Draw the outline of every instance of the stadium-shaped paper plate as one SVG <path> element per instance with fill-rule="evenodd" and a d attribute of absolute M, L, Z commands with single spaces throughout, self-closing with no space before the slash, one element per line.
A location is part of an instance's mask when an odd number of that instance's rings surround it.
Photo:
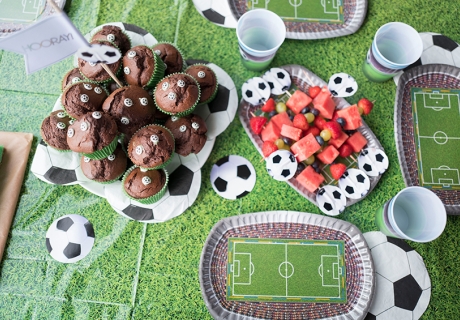
<path fill-rule="evenodd" d="M 460 68 L 441 64 L 429 64 L 418 66 L 404 72 L 399 80 L 395 100 L 394 119 L 395 137 L 399 161 L 406 186 L 423 186 L 429 188 L 443 201 L 447 214 L 460 215 L 460 167 L 458 159 L 460 158 L 460 130 L 458 124 L 460 117 L 459 99 L 460 81 Z M 414 97 L 414 88 L 418 88 L 418 94 L 426 95 L 427 99 L 422 103 L 417 101 L 417 108 L 413 108 L 411 93 Z M 449 113 L 450 121 L 436 127 L 435 121 L 444 117 L 443 113 Z M 420 110 L 422 104 L 424 112 L 428 110 L 431 114 L 420 115 L 416 110 Z M 430 121 L 431 131 L 426 131 L 426 119 Z M 425 147 L 430 139 L 433 143 L 429 147 Z M 429 154 L 435 151 L 435 157 Z M 451 94 L 455 99 L 450 100 Z"/>
<path fill-rule="evenodd" d="M 241 0 L 193 0 L 195 7 L 202 16 L 217 25 L 230 28 L 236 28 L 238 19 L 246 12 L 251 9 L 264 8 L 275 12 L 285 21 L 286 29 L 286 38 L 304 40 L 330 38 L 343 36 L 352 34 L 360 28 L 366 15 L 367 9 L 367 0 L 305 0 L 301 1 L 271 0 L 261 0 L 257 1 Z"/>

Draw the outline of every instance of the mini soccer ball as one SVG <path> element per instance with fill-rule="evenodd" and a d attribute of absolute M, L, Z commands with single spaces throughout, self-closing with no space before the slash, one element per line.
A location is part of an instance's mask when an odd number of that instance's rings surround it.
<path fill-rule="evenodd" d="M 358 88 L 358 84 L 353 77 L 345 73 L 337 73 L 330 77 L 328 84 L 328 88 L 332 95 L 338 97 L 347 97 L 351 96 L 355 94 Z"/>
<path fill-rule="evenodd" d="M 386 154 L 381 149 L 373 148 L 367 148 L 362 150 L 358 158 L 358 163 L 359 169 L 365 172 L 368 176 L 372 176 L 374 177 L 383 174 L 387 170 L 389 162 Z"/>
<path fill-rule="evenodd" d="M 279 68 L 272 68 L 264 74 L 262 78 L 269 84 L 271 90 L 271 94 L 278 95 L 282 94 L 290 89 L 291 83 L 291 78 L 289 74 L 286 70 Z"/>
<path fill-rule="evenodd" d="M 75 214 L 68 214 L 53 221 L 46 234 L 46 247 L 51 256 L 56 260 L 63 263 L 74 263 L 84 258 L 91 250 L 94 243 L 95 235 L 92 224 L 83 216 Z"/>
<path fill-rule="evenodd" d="M 339 180 L 339 186 L 341 190 L 345 193 L 346 197 L 353 199 L 359 199 L 365 196 L 369 192 L 370 186 L 370 182 L 369 178 L 363 171 L 356 169 L 351 168 L 346 171 Z"/>
<path fill-rule="evenodd" d="M 431 281 L 425 265 L 421 256 L 403 240 L 389 237 L 378 231 L 368 232 L 363 235 L 371 251 L 371 254 L 374 261 L 376 281 L 375 290 L 375 294 L 366 319 L 384 320 L 403 319 L 419 319 L 425 311 L 430 301 L 431 289 Z"/>
<path fill-rule="evenodd" d="M 234 155 L 230 155 L 222 158 L 213 165 L 210 176 L 212 187 L 217 194 L 229 200 L 233 200 L 241 198 L 248 194 L 254 187 L 256 180 L 256 175 L 255 170 L 251 163 L 246 159 L 240 156 Z"/>
<path fill-rule="evenodd" d="M 265 102 L 269 99 L 271 92 L 269 84 L 263 79 L 259 77 L 253 77 L 245 82 L 242 87 L 242 91 L 243 99 L 249 103 L 253 105 L 257 105 L 261 104 Z"/>
<path fill-rule="evenodd" d="M 346 196 L 338 187 L 330 185 L 326 185 L 318 190 L 316 197 L 316 200 L 321 211 L 327 215 L 334 216 L 338 215 L 343 212 L 346 206 Z"/>
<path fill-rule="evenodd" d="M 296 159 L 292 153 L 286 150 L 277 150 L 269 155 L 269 156 L 266 160 L 266 168 L 269 175 L 276 180 L 281 181 L 286 181 L 290 179 L 295 175 L 297 168 L 298 164 Z"/>
<path fill-rule="evenodd" d="M 228 1 L 214 0 L 192 0 L 198 12 L 204 17 L 215 24 L 225 27 L 232 28 L 236 28 L 237 24 L 237 20 L 232 14 Z"/>

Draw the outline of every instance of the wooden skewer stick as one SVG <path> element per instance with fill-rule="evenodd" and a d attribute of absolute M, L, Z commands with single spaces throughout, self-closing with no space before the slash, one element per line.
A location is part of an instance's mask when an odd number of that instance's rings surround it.
<path fill-rule="evenodd" d="M 62 11 L 57 4 L 53 1 L 55 0 L 47 0 L 47 1 L 52 7 L 56 12 L 61 13 L 62 13 Z"/>
<path fill-rule="evenodd" d="M 292 96 L 289 91 L 284 92 L 290 97 Z"/>

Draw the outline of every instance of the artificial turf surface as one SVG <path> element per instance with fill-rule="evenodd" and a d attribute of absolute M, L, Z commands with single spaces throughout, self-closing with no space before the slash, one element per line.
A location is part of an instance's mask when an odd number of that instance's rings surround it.
<path fill-rule="evenodd" d="M 203 244 L 213 225 L 222 218 L 245 213 L 272 210 L 292 210 L 321 214 L 320 210 L 286 184 L 269 178 L 259 155 L 236 117 L 224 133 L 217 138 L 213 151 L 203 168 L 200 194 L 192 207 L 179 217 L 165 223 L 148 225 L 129 220 L 115 213 L 106 201 L 77 186 L 53 186 L 40 181 L 28 170 L 0 271 L 0 319 L 211 319 L 201 295 L 198 276 L 199 260 Z M 373 191 L 363 200 L 347 209 L 339 218 L 354 223 L 362 232 L 375 231 L 374 214 L 378 207 L 403 188 L 404 184 L 396 153 L 393 116 L 396 87 L 393 82 L 373 83 L 366 80 L 361 71 L 361 65 L 377 29 L 389 21 L 400 21 L 410 24 L 418 31 L 441 33 L 460 43 L 457 1 L 444 1 L 440 6 L 426 0 L 395 1 L 391 0 L 370 0 L 365 22 L 356 33 L 345 37 L 309 41 L 285 40 L 271 65 L 301 64 L 326 81 L 333 73 L 346 72 L 357 80 L 359 88 L 355 95 L 346 99 L 352 104 L 364 97 L 377 101 L 373 111 L 365 120 L 381 142 L 390 160 L 390 166 Z M 240 88 L 245 80 L 262 74 L 245 70 L 240 61 L 235 30 L 219 27 L 207 21 L 198 14 L 191 0 L 157 1 L 67 0 L 66 11 L 83 35 L 102 23 L 120 21 L 135 24 L 151 32 L 158 39 L 174 42 L 181 48 L 186 58 L 198 58 L 216 63 L 231 76 L 241 97 Z M 38 143 L 41 120 L 48 115 L 60 93 L 60 82 L 65 72 L 72 68 L 72 58 L 26 77 L 23 58 L 16 54 L 0 51 L 0 130 L 30 132 L 34 134 L 33 151 Z M 449 216 L 446 229 L 439 239 L 427 244 L 409 243 L 422 255 L 431 278 L 431 301 L 422 319 L 457 319 L 460 312 L 458 300 L 460 294 L 459 217 Z M 78 213 L 88 218 L 93 224 L 96 235 L 95 245 L 89 256 L 74 265 L 55 263 L 46 251 L 44 238 L 47 228 L 55 218 L 70 213 Z M 242 199 L 230 201 L 217 197 L 208 178 L 213 163 L 230 153 L 244 156 L 254 164 L 258 179 L 254 190 Z M 34 151 L 29 158 L 29 169 Z"/>

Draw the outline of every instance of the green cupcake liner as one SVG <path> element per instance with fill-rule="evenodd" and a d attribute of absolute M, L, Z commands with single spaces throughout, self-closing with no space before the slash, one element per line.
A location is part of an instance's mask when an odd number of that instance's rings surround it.
<path fill-rule="evenodd" d="M 201 92 L 199 84 L 196 79 L 192 76 L 188 74 L 184 73 L 174 73 L 172 74 L 167 76 L 162 79 L 161 80 L 161 81 L 175 75 L 180 74 L 186 75 L 195 81 L 196 84 L 198 88 L 198 95 L 197 100 L 189 109 L 179 112 L 175 112 L 177 113 L 167 111 L 161 108 L 158 104 L 156 100 L 156 92 L 157 88 L 156 86 L 154 94 L 153 96 L 155 105 L 160 111 L 164 113 L 172 116 L 173 115 L 180 117 L 182 117 L 192 113 L 198 104 L 199 100 L 200 100 Z"/>
<path fill-rule="evenodd" d="M 154 71 L 149 81 L 144 87 L 146 89 L 150 89 L 156 86 L 157 83 L 164 77 L 164 73 L 166 69 L 166 66 L 161 59 L 150 47 L 146 46 L 147 47 L 152 51 L 154 58 Z"/>
<path fill-rule="evenodd" d="M 214 99 L 217 94 L 218 90 L 218 80 L 217 76 L 214 71 L 210 67 L 205 64 L 201 63 L 197 63 L 189 66 L 188 67 L 196 66 L 197 65 L 207 66 L 205 67 L 209 68 L 214 75 L 216 80 L 216 85 L 214 91 L 208 99 L 202 102 L 199 102 L 198 105 L 201 105 L 206 104 L 210 102 Z M 197 81 L 199 84 L 198 80 Z M 186 70 L 185 71 L 186 73 Z"/>
<path fill-rule="evenodd" d="M 138 167 L 137 166 L 133 166 L 127 170 L 123 176 L 122 183 L 122 189 L 125 195 L 129 198 L 136 201 L 147 205 L 152 204 L 159 201 L 164 195 L 166 192 L 169 180 L 169 176 L 168 172 L 164 169 L 160 169 L 158 170 L 163 170 L 164 173 L 166 178 L 164 186 L 160 190 L 159 192 L 149 197 L 145 198 L 137 198 L 133 197 L 127 193 L 124 187 L 124 184 L 125 180 L 131 171 Z"/>
<path fill-rule="evenodd" d="M 4 148 L 1 144 L 0 147 L 0 164 L 1 162 L 3 157 L 4 149 Z"/>
<path fill-rule="evenodd" d="M 152 51 L 154 47 L 160 44 L 168 44 L 172 46 L 179 52 L 181 56 L 183 61 L 182 66 L 181 72 L 184 72 L 188 65 L 187 64 L 183 54 L 180 48 L 175 44 L 171 42 L 167 41 L 162 41 L 158 42 L 152 46 Z"/>
<path fill-rule="evenodd" d="M 84 156 L 86 156 L 91 159 L 96 160 L 101 160 L 107 157 L 113 153 L 117 146 L 118 142 L 118 134 L 109 145 L 103 148 L 92 153 L 86 154 L 88 153 L 83 153 Z"/>

